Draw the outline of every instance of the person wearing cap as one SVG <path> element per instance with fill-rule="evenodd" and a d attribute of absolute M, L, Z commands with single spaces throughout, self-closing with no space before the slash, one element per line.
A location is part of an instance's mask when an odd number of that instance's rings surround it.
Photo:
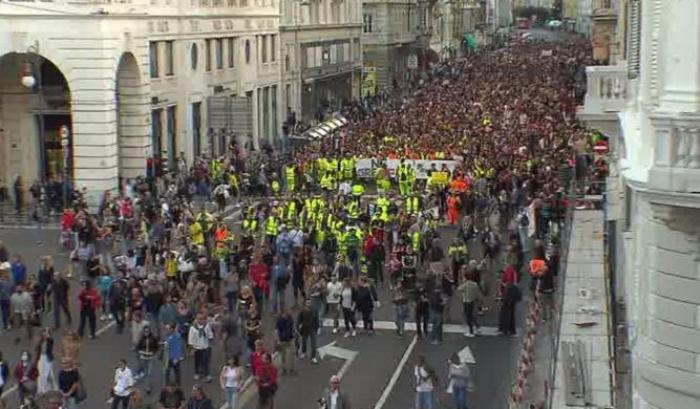
<path fill-rule="evenodd" d="M 329 388 L 327 393 L 325 397 L 326 409 L 351 409 L 350 399 L 346 393 L 340 391 L 340 387 L 341 383 L 340 379 L 337 375 L 333 375 L 330 379 L 329 384 Z"/>

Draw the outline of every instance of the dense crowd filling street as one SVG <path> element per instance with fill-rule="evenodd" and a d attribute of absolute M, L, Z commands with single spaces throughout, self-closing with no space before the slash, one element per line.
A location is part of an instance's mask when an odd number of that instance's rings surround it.
<path fill-rule="evenodd" d="M 486 378 L 475 366 L 474 355 L 455 352 L 468 341 L 477 358 L 502 369 L 496 377 L 507 387 L 513 372 L 507 351 L 516 346 L 523 319 L 520 306 L 534 291 L 551 300 L 559 264 L 560 233 L 568 206 L 576 206 L 569 193 L 596 193 L 596 180 L 605 177 L 606 167 L 590 153 L 602 137 L 576 120 L 575 72 L 590 62 L 590 49 L 584 40 L 568 38 L 559 42 L 533 42 L 468 53 L 465 57 L 437 64 L 410 88 L 354 102 L 341 111 L 349 123 L 334 134 L 281 151 L 248 152 L 233 143 L 225 157 L 180 160 L 165 173 L 149 171 L 148 177 L 124 181 L 119 192 L 105 192 L 98 206 L 90 207 L 77 190 L 61 209 L 59 234 L 46 230 L 0 231 L 0 352 L 0 408 L 120 408 L 197 409 L 278 408 L 374 409 L 490 408 Z M 50 214 L 47 185 L 32 186 L 30 211 L 38 221 Z M 361 367 L 362 379 L 384 389 L 365 389 L 357 377 Z M 411 399 L 391 392 L 406 387 Z M 478 354 L 492 347 L 502 351 Z"/>

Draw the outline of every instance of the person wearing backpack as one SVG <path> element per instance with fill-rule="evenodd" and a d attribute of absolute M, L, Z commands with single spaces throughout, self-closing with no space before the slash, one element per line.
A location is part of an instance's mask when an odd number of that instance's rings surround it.
<path fill-rule="evenodd" d="M 438 380 L 435 372 L 426 362 L 425 355 L 418 355 L 416 366 L 414 366 L 414 374 L 416 385 L 415 409 L 432 409 L 434 405 L 434 389 Z"/>

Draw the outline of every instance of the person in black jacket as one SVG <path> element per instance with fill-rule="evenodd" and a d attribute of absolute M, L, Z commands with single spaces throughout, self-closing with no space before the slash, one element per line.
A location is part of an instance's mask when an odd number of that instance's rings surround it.
<path fill-rule="evenodd" d="M 362 276 L 359 280 L 359 284 L 357 288 L 356 308 L 362 315 L 364 329 L 370 333 L 374 332 L 372 313 L 375 306 L 375 303 L 378 304 L 378 300 L 376 290 L 372 284 L 368 282 L 366 277 Z"/>
<path fill-rule="evenodd" d="M 429 314 L 432 327 L 432 331 L 431 336 L 433 344 L 437 344 L 443 341 L 443 329 L 445 305 L 445 301 L 440 287 L 436 287 L 429 295 Z"/>
<path fill-rule="evenodd" d="M 503 292 L 503 297 L 501 307 L 499 314 L 499 330 L 501 334 L 514 337 L 516 334 L 515 321 L 516 317 L 515 312 L 517 304 L 522 298 L 522 294 L 519 288 L 516 284 L 511 282 L 507 284 Z"/>
<path fill-rule="evenodd" d="M 151 394 L 152 376 L 153 362 L 157 357 L 161 344 L 158 338 L 151 329 L 150 326 L 144 326 L 141 337 L 136 347 L 139 360 L 139 369 L 137 375 L 139 379 L 145 379 L 146 393 Z"/>
<path fill-rule="evenodd" d="M 53 305 L 54 329 L 59 329 L 61 325 L 60 315 L 62 311 L 66 316 L 68 325 L 71 325 L 72 318 L 68 306 L 68 296 L 70 288 L 70 285 L 67 279 L 63 277 L 61 273 L 58 272 L 54 272 L 51 288 L 51 292 L 53 297 Z"/>
<path fill-rule="evenodd" d="M 310 348 L 309 355 L 313 364 L 318 363 L 316 356 L 317 350 L 317 333 L 319 325 L 319 318 L 316 310 L 311 308 L 311 301 L 307 299 L 305 302 L 303 307 L 298 316 L 297 323 L 298 332 L 301 336 L 301 358 L 303 359 L 307 351 L 307 343 L 310 339 Z"/>
<path fill-rule="evenodd" d="M 416 289 L 416 302 L 415 317 L 418 337 L 427 336 L 428 334 L 429 306 L 429 302 L 427 292 L 424 286 L 422 285 Z"/>

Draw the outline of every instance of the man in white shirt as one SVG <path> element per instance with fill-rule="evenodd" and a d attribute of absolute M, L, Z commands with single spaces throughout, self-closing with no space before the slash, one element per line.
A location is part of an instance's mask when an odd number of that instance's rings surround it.
<path fill-rule="evenodd" d="M 193 350 L 194 354 L 195 375 L 193 379 L 198 380 L 202 377 L 206 377 L 206 382 L 211 382 L 212 378 L 210 374 L 211 342 L 214 337 L 213 331 L 205 313 L 199 313 L 194 323 L 190 328 L 188 335 L 188 343 Z"/>
<path fill-rule="evenodd" d="M 337 334 L 339 326 L 340 306 L 341 295 L 343 288 L 343 284 L 338 279 L 338 275 L 333 275 L 332 280 L 327 285 L 326 299 L 327 305 L 327 315 L 333 319 L 333 334 Z"/>
<path fill-rule="evenodd" d="M 414 370 L 414 374 L 416 381 L 416 390 L 415 409 L 432 409 L 434 399 L 433 395 L 435 374 L 433 370 L 427 365 L 424 355 L 419 355 Z"/>
<path fill-rule="evenodd" d="M 330 378 L 329 389 L 328 393 L 325 399 L 326 401 L 326 407 L 329 409 L 351 409 L 350 400 L 347 395 L 340 391 L 340 378 L 336 375 L 334 375 Z"/>
<path fill-rule="evenodd" d="M 119 404 L 121 403 L 123 409 L 128 409 L 131 393 L 135 382 L 131 370 L 128 368 L 126 359 L 120 359 L 114 374 L 114 378 L 112 392 L 112 400 L 111 409 L 118 409 Z"/>

